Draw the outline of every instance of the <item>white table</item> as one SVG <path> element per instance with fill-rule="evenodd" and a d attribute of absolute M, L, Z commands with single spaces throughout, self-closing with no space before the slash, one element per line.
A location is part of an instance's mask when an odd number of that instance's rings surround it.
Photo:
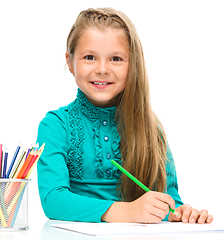
<path fill-rule="evenodd" d="M 208 240 L 224 240 L 224 232 L 195 233 L 181 234 L 174 234 L 152 235 L 145 236 L 125 237 L 90 237 L 83 235 L 78 234 L 64 230 L 57 229 L 50 226 L 50 224 L 54 223 L 58 223 L 58 221 L 48 220 L 45 216 L 42 209 L 39 198 L 37 185 L 36 181 L 31 181 L 29 188 L 29 197 L 28 218 L 28 222 L 29 230 L 21 231 L 16 231 L 6 232 L 0 231 L 0 240 L 56 240 L 88 240 L 92 239 L 96 240 L 100 239 L 101 240 L 144 240 L 148 239 L 153 240 L 195 240 L 201 240 L 199 239 Z M 216 204 L 212 212 L 214 215 L 215 222 L 222 223 L 224 227 L 223 210 Z"/>
<path fill-rule="evenodd" d="M 32 239 L 33 240 L 37 239 L 42 240 L 85 240 L 89 239 L 99 240 L 97 239 L 104 240 L 129 240 L 127 239 L 134 240 L 142 240 L 146 239 L 155 240 L 187 240 L 191 239 L 192 240 L 196 239 L 211 240 L 224 240 L 224 231 L 222 232 L 195 233 L 173 234 L 150 235 L 146 236 L 137 236 L 129 237 L 131 236 L 109 237 L 91 237 L 64 230 L 57 229 L 50 226 L 50 224 L 59 223 L 59 221 L 48 220 L 45 222 L 38 221 L 38 220 L 30 222 L 29 230 L 21 231 L 4 232 L 0 232 L 0 240 L 28 240 Z"/>

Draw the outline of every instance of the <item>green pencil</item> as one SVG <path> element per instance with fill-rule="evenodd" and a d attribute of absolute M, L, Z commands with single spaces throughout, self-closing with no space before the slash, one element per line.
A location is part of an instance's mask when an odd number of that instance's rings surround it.
<path fill-rule="evenodd" d="M 113 160 L 111 160 L 111 163 L 115 166 L 128 177 L 133 181 L 144 190 L 147 192 L 152 191 L 148 188 L 141 182 L 137 179 L 131 174 L 116 162 Z M 173 213 L 175 213 L 175 210 L 174 210 L 169 207 L 169 210 Z M 180 215 L 176 213 L 178 216 Z"/>

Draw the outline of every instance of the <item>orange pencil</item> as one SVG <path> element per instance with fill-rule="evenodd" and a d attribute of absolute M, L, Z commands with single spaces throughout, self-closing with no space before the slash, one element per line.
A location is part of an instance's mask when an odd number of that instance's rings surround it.
<path fill-rule="evenodd" d="M 24 178 L 28 179 L 32 171 L 35 166 L 35 165 L 38 161 L 44 149 L 45 145 L 45 143 L 44 143 L 39 150 L 38 157 L 37 158 L 30 169 L 26 177 Z"/>
<path fill-rule="evenodd" d="M 34 155 L 34 151 L 32 150 L 28 156 L 22 167 L 16 177 L 17 179 L 21 179 L 25 171 L 31 160 Z"/>
<path fill-rule="evenodd" d="M 34 155 L 33 156 L 30 161 L 21 178 L 25 178 L 27 175 L 32 166 L 38 157 L 40 155 L 38 153 Z"/>

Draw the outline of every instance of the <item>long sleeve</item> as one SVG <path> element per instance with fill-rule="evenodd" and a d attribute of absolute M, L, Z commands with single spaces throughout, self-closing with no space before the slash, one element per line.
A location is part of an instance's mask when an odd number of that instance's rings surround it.
<path fill-rule="evenodd" d="M 39 125 L 37 141 L 41 146 L 45 142 L 45 148 L 37 164 L 39 193 L 42 206 L 46 216 L 51 219 L 70 221 L 101 222 L 101 217 L 115 201 L 120 201 L 120 195 L 119 188 L 121 172 L 116 167 L 112 165 L 110 160 L 113 159 L 121 164 L 120 142 L 120 138 L 115 121 L 116 107 L 104 108 L 99 108 L 90 103 L 81 90 L 78 90 L 77 97 L 75 101 L 66 106 L 54 111 L 48 112 L 46 116 Z M 167 177 L 166 181 L 167 185 L 166 193 L 170 195 L 175 201 L 177 207 L 183 204 L 178 193 L 178 188 L 175 165 L 168 145 L 167 152 L 167 158 L 166 169 Z"/>
<path fill-rule="evenodd" d="M 173 198 L 175 202 L 176 208 L 182 205 L 183 205 L 183 203 L 179 195 L 178 190 L 178 186 L 176 170 L 175 165 L 172 154 L 170 150 L 169 144 L 167 147 L 167 160 L 166 167 L 167 181 L 166 179 L 167 185 L 167 194 L 168 194 Z M 168 214 L 164 220 L 167 221 L 169 216 Z"/>
<path fill-rule="evenodd" d="M 115 201 L 93 198 L 84 196 L 71 192 L 69 173 L 67 165 L 67 154 L 69 150 L 69 130 L 67 120 L 66 111 L 58 111 L 56 112 L 49 112 L 39 125 L 37 141 L 41 146 L 45 142 L 45 148 L 38 162 L 37 168 L 38 174 L 38 179 L 39 193 L 43 209 L 47 217 L 51 219 L 72 221 L 101 222 L 101 217 L 111 205 Z"/>

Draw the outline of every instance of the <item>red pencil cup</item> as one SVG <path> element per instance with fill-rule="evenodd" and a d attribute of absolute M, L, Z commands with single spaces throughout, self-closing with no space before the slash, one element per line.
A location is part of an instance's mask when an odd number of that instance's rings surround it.
<path fill-rule="evenodd" d="M 29 179 L 0 179 L 0 231 L 5 230 L 27 230 L 28 228 L 28 185 Z"/>

